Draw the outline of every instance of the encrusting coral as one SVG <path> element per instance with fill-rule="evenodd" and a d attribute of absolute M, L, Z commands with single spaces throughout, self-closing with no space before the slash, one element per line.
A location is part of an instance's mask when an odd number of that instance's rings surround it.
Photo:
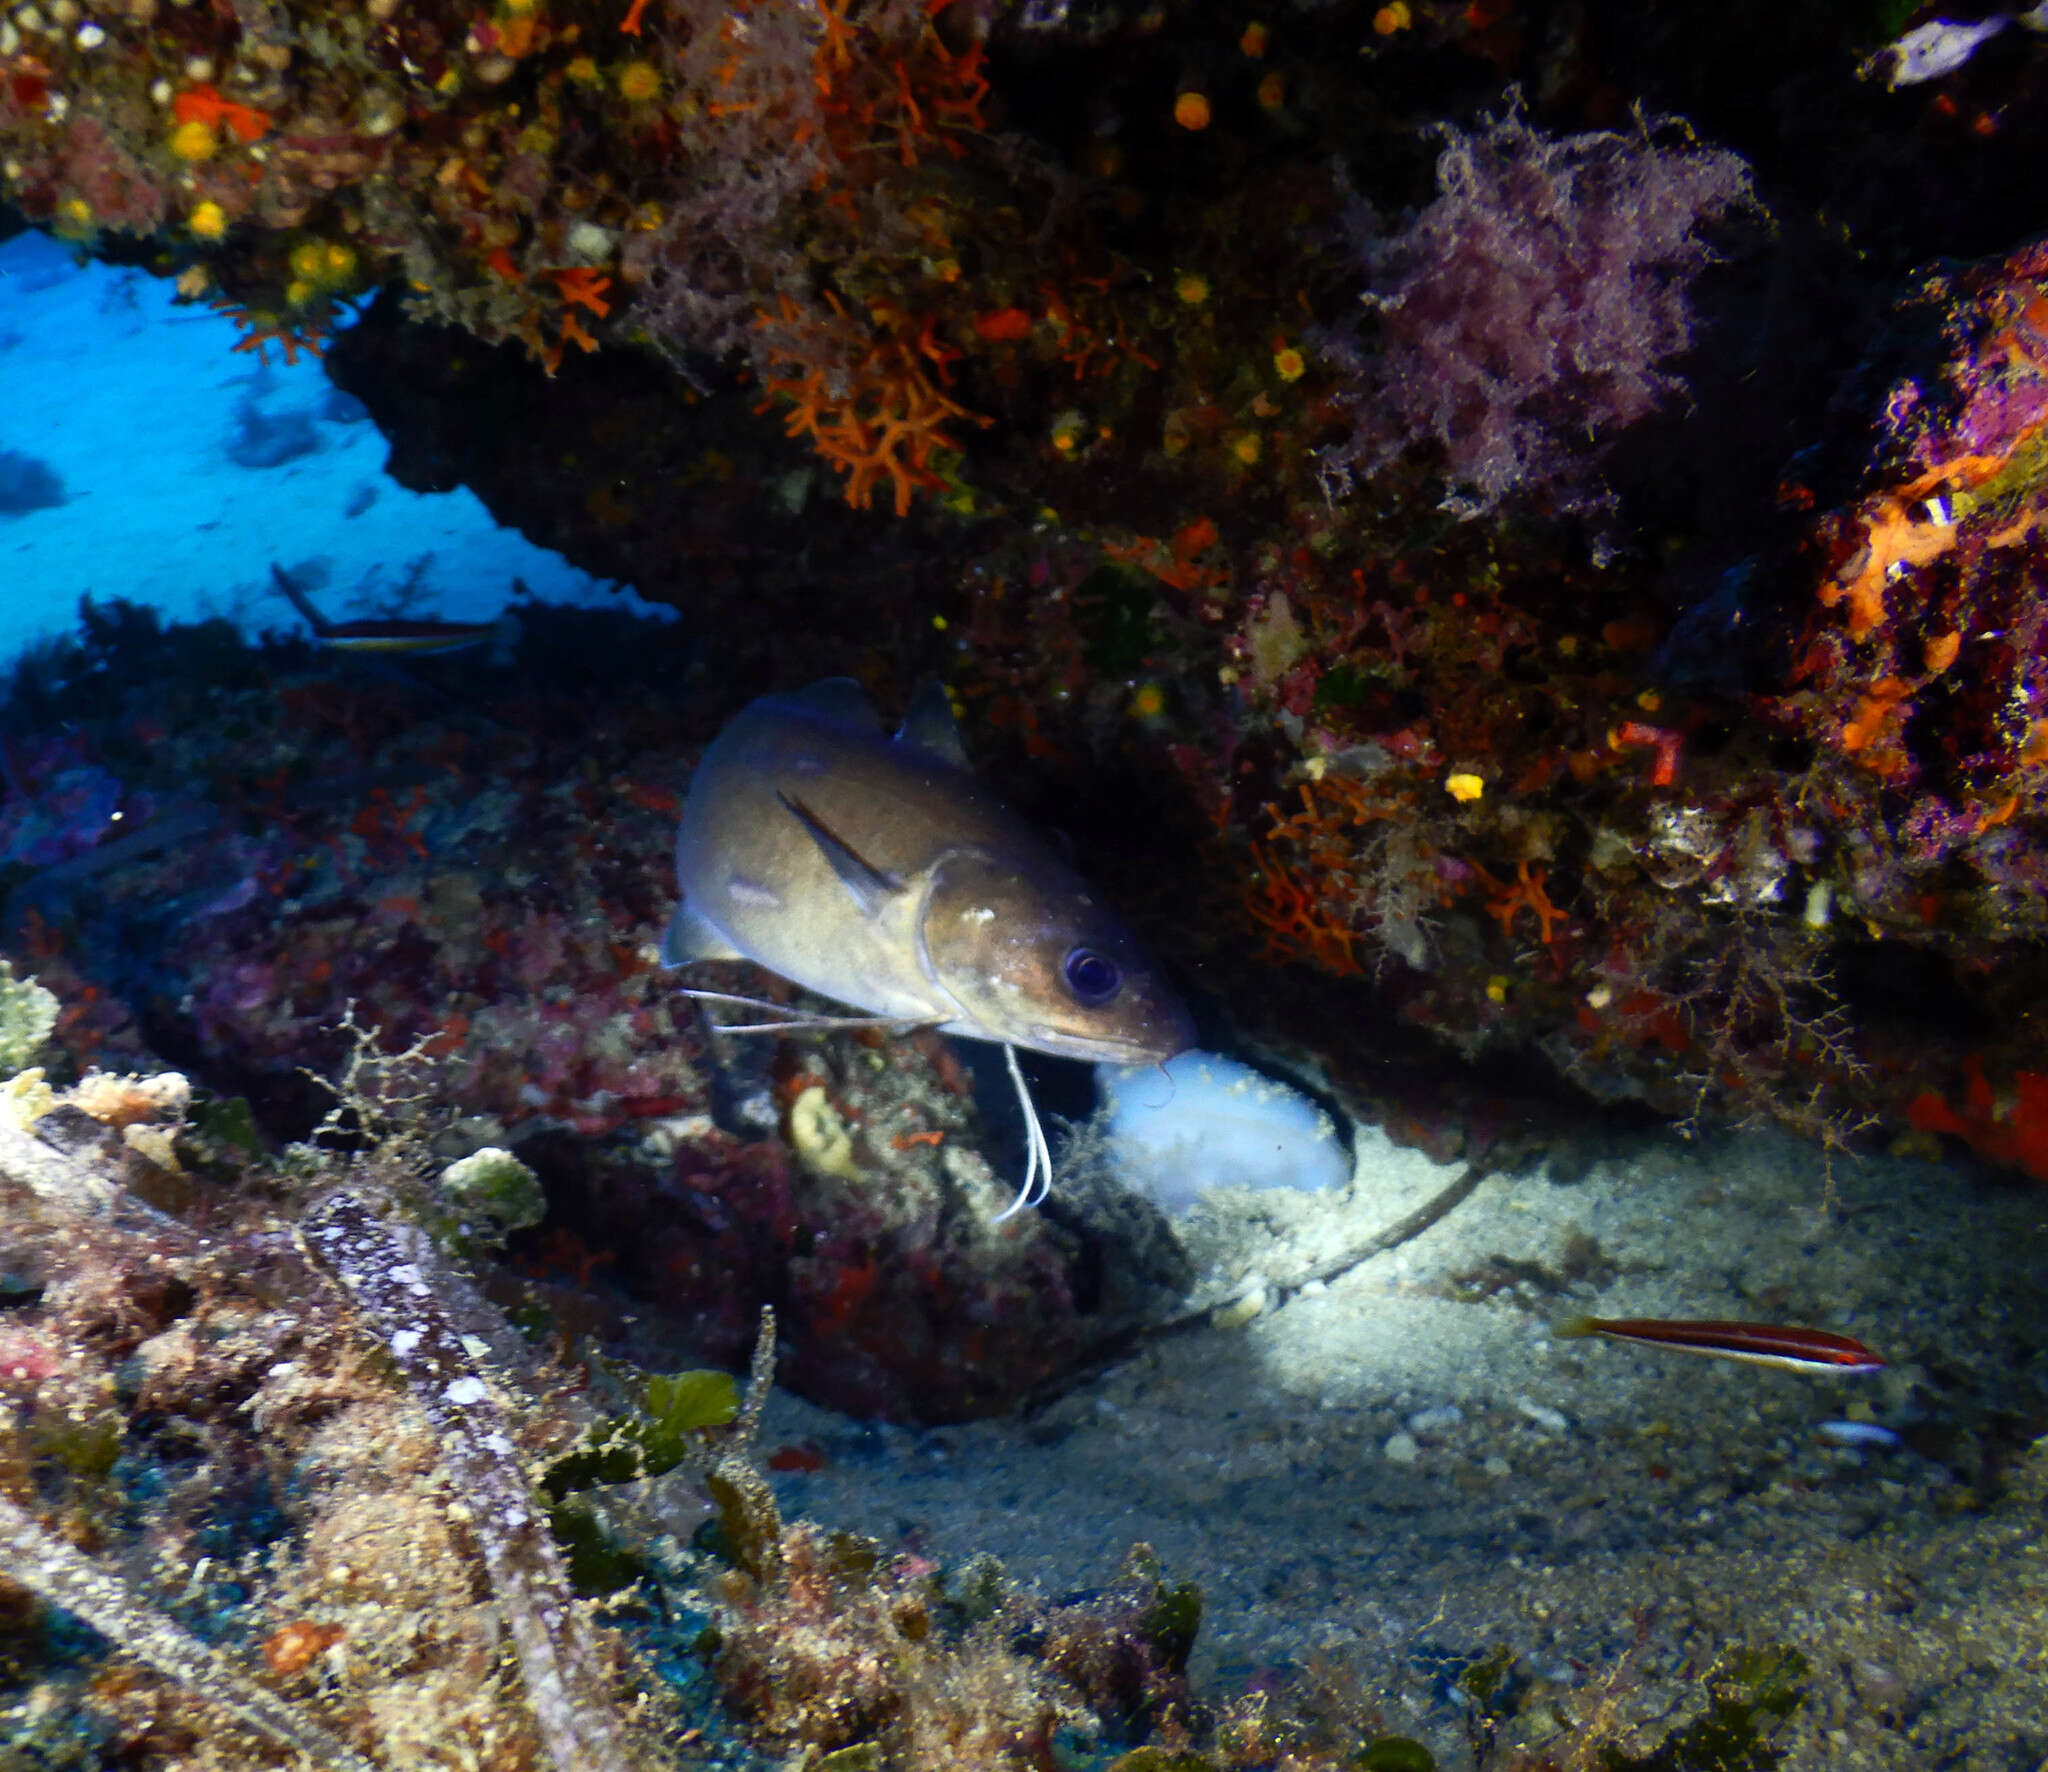
<path fill-rule="evenodd" d="M 525 1478 L 515 1441 L 532 1430 L 494 1411 L 471 1348 L 486 1314 L 425 1240 L 379 1216 L 422 1183 L 420 1148 L 391 1129 L 392 1099 L 350 1098 L 388 1132 L 351 1159 L 301 1146 L 273 1177 L 293 1199 L 319 1202 L 299 1230 L 360 1299 L 360 1318 L 302 1258 L 291 1228 L 255 1199 L 205 1194 L 243 1164 L 184 1118 L 185 1091 L 163 1076 L 111 1088 L 95 1077 L 57 1095 L 29 1131 L 0 1127 L 0 1180 L 9 1189 L 9 1268 L 32 1267 L 39 1300 L 9 1330 L 4 1513 L 8 1576 L 89 1620 L 120 1648 L 176 1683 L 150 1729 L 198 1728 L 209 1704 L 327 1764 L 432 1766 L 462 1752 L 538 1754 L 550 1766 L 628 1766 L 611 1661 L 600 1659 Z M 172 1621 L 110 1570 L 196 1541 L 211 1546 Z M 370 1371 L 369 1347 L 418 1381 L 411 1404 Z M 167 1431 L 189 1443 L 172 1464 L 154 1464 L 151 1437 Z M 281 1693 L 253 1677 L 254 1647 L 274 1672 L 299 1676 Z M 494 1599 L 478 1611 L 473 1562 L 490 1572 Z M 519 1679 L 500 1672 L 501 1630 L 515 1647 Z M 399 1654 L 385 1621 L 406 1619 L 413 1650 Z M 147 1125 L 162 1135 L 156 1146 L 110 1134 Z M 137 1516 L 126 1497 L 174 1485 Z M 140 1378 L 115 1382 L 111 1366 L 126 1359 Z M 61 1147 L 37 1136 L 65 1122 Z"/>
<path fill-rule="evenodd" d="M 319 1764 L 351 1772 L 374 1772 L 373 1764 L 234 1667 L 225 1658 L 165 1616 L 139 1604 L 126 1588 L 70 1545 L 42 1528 L 29 1513 L 0 1493 L 0 1545 L 7 1552 L 7 1577 L 78 1617 L 166 1679 L 225 1708 L 237 1720 Z"/>
<path fill-rule="evenodd" d="M 384 1055 L 357 1029 L 358 1046 L 320 1140 L 269 1156 L 244 1145 L 218 1103 L 192 1105 L 170 1074 L 59 1091 L 30 1129 L 0 1123 L 0 1209 L 11 1306 L 0 1339 L 0 1750 L 53 1766 L 180 1764 L 198 1741 L 219 1772 L 275 1766 L 279 1747 L 349 1772 L 485 1766 L 515 1772 L 747 1763 L 744 1744 L 843 1767 L 1042 1772 L 1079 1747 L 1242 1739 L 1218 1763 L 1251 1767 L 1289 1726 L 1272 1694 L 1209 1716 L 1185 1679 L 1201 1601 L 1140 1546 L 1104 1594 L 1052 1603 L 1017 1588 L 985 1557 L 951 1568 L 784 1516 L 752 1450 L 775 1361 L 774 1317 L 764 1318 L 743 1392 L 721 1373 L 653 1376 L 620 1418 L 598 1418 L 589 1396 L 617 1390 L 610 1362 L 559 1364 L 534 1352 L 428 1226 L 447 1210 L 425 1136 L 442 1114 L 415 1051 Z M 151 1098 L 177 1174 L 119 1138 L 86 1105 L 124 1116 Z M 707 1497 L 713 1523 L 691 1549 L 667 1535 L 678 1488 Z M 1309 1772 L 1344 1763 L 1342 1735 L 1294 1762 Z M 105 1644 L 65 1635 L 57 1611 L 94 1625 Z M 703 1691 L 716 1691 L 731 1721 L 699 1708 Z"/>

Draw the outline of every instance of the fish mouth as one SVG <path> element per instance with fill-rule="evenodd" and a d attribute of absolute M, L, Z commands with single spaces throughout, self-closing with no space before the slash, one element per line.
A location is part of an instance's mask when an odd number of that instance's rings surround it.
<path fill-rule="evenodd" d="M 1108 1064 L 1146 1066 L 1163 1062 L 1193 1045 L 1192 1033 L 1177 1028 L 1172 1034 L 1149 1039 L 1098 1034 L 1080 1034 L 1037 1023 L 1028 1030 L 1032 1045 L 1055 1055 Z"/>

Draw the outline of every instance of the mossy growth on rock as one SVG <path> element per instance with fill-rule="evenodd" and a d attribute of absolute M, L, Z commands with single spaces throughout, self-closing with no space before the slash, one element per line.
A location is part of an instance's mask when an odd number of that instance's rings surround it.
<path fill-rule="evenodd" d="M 488 1145 L 448 1165 L 440 1174 L 436 1188 L 443 1202 L 467 1219 L 488 1225 L 497 1238 L 539 1224 L 546 1213 L 546 1200 L 536 1173 L 512 1152 Z"/>
<path fill-rule="evenodd" d="M 17 978 L 10 962 L 0 958 L 0 1077 L 12 1076 L 27 1066 L 49 1039 L 55 1028 L 59 1007 L 57 998 L 32 978 Z"/>

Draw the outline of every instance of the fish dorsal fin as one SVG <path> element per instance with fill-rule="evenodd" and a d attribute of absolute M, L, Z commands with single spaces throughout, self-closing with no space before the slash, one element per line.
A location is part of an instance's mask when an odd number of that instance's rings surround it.
<path fill-rule="evenodd" d="M 866 692 L 854 678 L 838 677 L 822 680 L 781 697 L 782 701 L 811 713 L 864 729 L 881 730 L 882 722 Z"/>
<path fill-rule="evenodd" d="M 958 768 L 970 767 L 949 696 L 943 684 L 936 678 L 926 678 L 914 691 L 901 727 L 896 736 L 896 743 L 924 752 Z"/>
<path fill-rule="evenodd" d="M 733 960 L 745 957 L 685 900 L 679 903 L 665 931 L 661 949 L 661 963 L 671 969 L 699 960 Z"/>
<path fill-rule="evenodd" d="M 873 866 L 802 803 L 784 792 L 779 795 L 782 804 L 801 822 L 866 917 L 876 917 L 891 899 L 903 890 L 902 880 Z"/>

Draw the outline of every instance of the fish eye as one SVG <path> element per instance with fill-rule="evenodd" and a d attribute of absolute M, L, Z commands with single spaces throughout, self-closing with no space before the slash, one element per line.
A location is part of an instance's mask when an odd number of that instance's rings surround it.
<path fill-rule="evenodd" d="M 1094 950 L 1082 947 L 1070 951 L 1064 962 L 1064 979 L 1075 997 L 1085 1006 L 1094 1007 L 1108 1002 L 1117 992 L 1121 983 L 1120 969 L 1113 960 Z"/>

